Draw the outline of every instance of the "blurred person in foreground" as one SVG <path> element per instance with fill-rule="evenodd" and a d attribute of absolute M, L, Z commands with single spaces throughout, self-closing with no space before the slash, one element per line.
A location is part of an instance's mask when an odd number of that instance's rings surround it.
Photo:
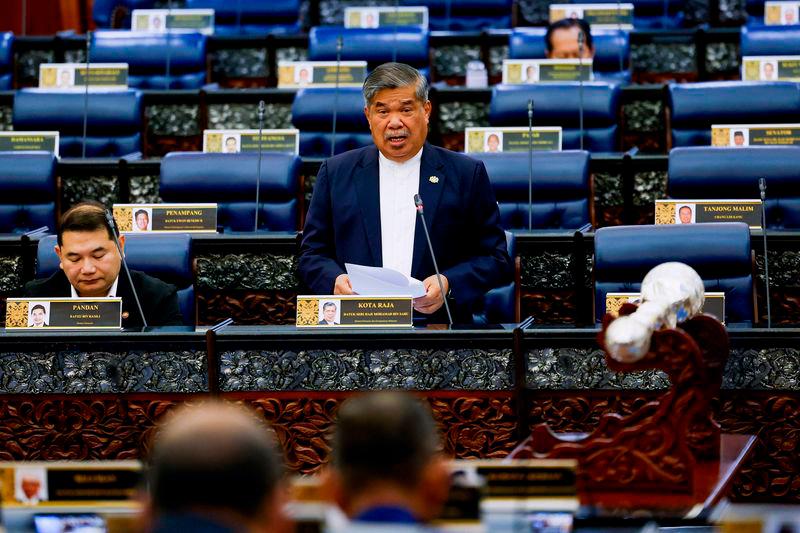
<path fill-rule="evenodd" d="M 283 510 L 286 499 L 283 463 L 270 430 L 255 413 L 233 404 L 214 401 L 175 409 L 168 417 L 156 435 L 147 476 L 149 494 L 144 516 L 150 533 L 184 532 L 205 533 L 287 533 L 292 530 Z"/>

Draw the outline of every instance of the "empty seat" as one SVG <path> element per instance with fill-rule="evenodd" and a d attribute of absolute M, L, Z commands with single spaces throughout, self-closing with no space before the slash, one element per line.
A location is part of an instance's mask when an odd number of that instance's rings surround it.
<path fill-rule="evenodd" d="M 185 0 L 185 7 L 194 9 L 205 8 L 215 9 L 215 35 L 231 35 L 254 34 L 262 35 L 273 34 L 291 35 L 301 33 L 300 14 L 300 0 Z"/>
<path fill-rule="evenodd" d="M 57 158 L 51 152 L 0 152 L 0 233 L 24 233 L 47 225 L 51 231 L 55 231 L 56 225 L 57 177 Z"/>
<path fill-rule="evenodd" d="M 331 153 L 331 143 L 335 143 L 335 153 L 340 153 L 371 144 L 372 138 L 369 132 L 369 126 L 363 111 L 364 101 L 360 87 L 339 87 L 337 97 L 335 88 L 314 87 L 301 89 L 297 92 L 292 107 L 292 123 L 300 132 L 300 155 L 307 157 L 329 157 Z M 337 108 L 335 142 L 332 136 L 334 101 Z"/>
<path fill-rule="evenodd" d="M 14 35 L 10 32 L 0 33 L 0 90 L 11 90 L 13 87 L 14 71 Z"/>

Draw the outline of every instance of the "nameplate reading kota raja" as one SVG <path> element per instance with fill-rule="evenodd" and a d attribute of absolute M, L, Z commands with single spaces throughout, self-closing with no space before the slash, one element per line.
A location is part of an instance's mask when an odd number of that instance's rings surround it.
<path fill-rule="evenodd" d="M 55 330 L 78 329 L 97 329 L 104 330 L 113 329 L 117 330 L 121 329 L 121 298 L 9 298 L 7 302 L 6 321 L 6 330 L 36 329 Z"/>
<path fill-rule="evenodd" d="M 692 199 L 678 200 L 666 199 L 664 200 L 656 200 L 655 209 L 655 224 L 686 224 L 706 222 L 746 222 L 751 229 L 761 229 L 762 209 L 762 204 L 760 200 L 726 200 L 714 199 L 704 200 Z"/>
<path fill-rule="evenodd" d="M 29 151 L 47 151 L 59 156 L 59 132 L 55 131 L 37 132 L 7 131 L 9 132 L 0 132 L 0 152 Z"/>
<path fill-rule="evenodd" d="M 606 294 L 606 313 L 610 314 L 615 317 L 619 316 L 619 311 L 623 304 L 628 303 L 638 304 L 641 300 L 641 294 L 632 292 L 612 292 Z M 704 292 L 705 297 L 702 311 L 713 316 L 718 319 L 721 323 L 725 324 L 725 292 Z"/>
<path fill-rule="evenodd" d="M 386 296 L 332 295 L 330 296 L 297 296 L 297 327 L 308 328 L 314 327 L 325 328 L 337 327 L 360 328 L 391 327 L 412 327 L 413 298 L 400 296 Z"/>
<path fill-rule="evenodd" d="M 800 124 L 759 124 L 743 125 L 728 124 L 724 125 L 711 125 L 712 146 L 729 147 L 798 145 L 800 145 Z"/>
<path fill-rule="evenodd" d="M 114 204 L 113 212 L 119 231 L 129 233 L 207 233 L 217 231 L 217 204 Z"/>

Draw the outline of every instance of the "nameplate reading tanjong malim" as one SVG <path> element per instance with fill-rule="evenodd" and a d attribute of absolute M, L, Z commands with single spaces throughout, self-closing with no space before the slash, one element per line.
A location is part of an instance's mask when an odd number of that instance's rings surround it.
<path fill-rule="evenodd" d="M 747 56 L 742 58 L 742 79 L 746 81 L 800 81 L 800 56 Z M 746 100 L 739 103 L 743 106 L 747 105 Z"/>
<path fill-rule="evenodd" d="M 337 327 L 360 328 L 389 327 L 412 327 L 412 298 L 400 296 L 362 296 L 358 295 L 346 296 L 339 295 L 325 296 L 308 296 L 302 295 L 297 297 L 297 313 L 296 326 L 304 328 L 318 327 L 323 328 Z"/>
<path fill-rule="evenodd" d="M 773 1 L 767 0 L 764 4 L 764 25 L 780 25 L 791 26 L 800 24 L 800 2 L 796 1 Z"/>
<path fill-rule="evenodd" d="M 619 311 L 624 303 L 640 304 L 641 294 L 632 292 L 611 292 L 606 294 L 606 313 L 610 314 L 615 317 L 619 316 Z M 705 297 L 702 311 L 715 317 L 724 324 L 725 322 L 725 292 L 705 292 Z"/>
<path fill-rule="evenodd" d="M 705 200 L 690 199 L 680 200 L 667 199 L 655 201 L 655 224 L 689 224 L 697 222 L 746 222 L 751 229 L 761 229 L 762 209 L 762 204 L 760 200 L 727 200 L 711 199 Z"/>
<path fill-rule="evenodd" d="M 27 151 L 44 151 L 53 152 L 57 157 L 59 154 L 59 132 L 55 131 L 36 132 L 30 131 L 6 131 L 0 133 L 0 152 Z"/>
<path fill-rule="evenodd" d="M 226 153 L 257 152 L 261 150 L 265 152 L 275 152 L 295 154 L 299 154 L 299 129 L 267 129 L 261 130 L 261 136 L 259 141 L 259 129 L 238 129 L 236 130 L 204 130 L 203 139 L 203 151 L 211 153 Z"/>
<path fill-rule="evenodd" d="M 502 84 L 529 84 L 543 82 L 564 82 L 593 81 L 592 64 L 592 59 L 534 59 L 518 60 L 503 60 Z"/>
<path fill-rule="evenodd" d="M 42 63 L 39 70 L 39 88 L 51 91 L 72 91 L 85 90 L 88 82 L 88 90 L 123 90 L 128 88 L 128 63 L 90 63 L 87 75 L 86 63 L 74 63 L 52 64 Z"/>
<path fill-rule="evenodd" d="M 176 33 L 197 32 L 211 36 L 214 32 L 214 9 L 135 9 L 132 13 L 132 31 L 152 33 Z"/>
<path fill-rule="evenodd" d="M 346 28 L 373 28 L 399 26 L 415 26 L 424 29 L 428 29 L 428 8 L 423 6 L 391 7 L 345 7 L 344 24 Z"/>
<path fill-rule="evenodd" d="M 560 151 L 562 147 L 562 127 L 536 127 L 532 129 L 531 141 L 530 143 L 528 127 L 467 127 L 465 131 L 466 140 L 465 145 L 465 153 L 527 152 L 531 146 L 534 151 Z"/>
<path fill-rule="evenodd" d="M 341 87 L 361 87 L 366 78 L 367 68 L 367 61 L 342 61 L 338 63 L 334 61 L 280 61 L 278 65 L 278 88 L 296 88 L 309 86 L 326 87 L 333 87 L 337 85 Z"/>
<path fill-rule="evenodd" d="M 122 302 L 121 298 L 11 298 L 7 299 L 6 322 L 6 329 L 11 330 L 38 328 L 49 330 L 84 329 L 117 330 L 121 329 L 121 310 Z"/>
<path fill-rule="evenodd" d="M 538 460 L 490 460 L 454 461 L 450 469 L 454 472 L 472 469 L 485 482 L 484 497 L 491 498 L 523 498 L 553 496 L 567 496 L 576 494 L 576 477 L 577 461 L 572 459 L 542 459 Z"/>
<path fill-rule="evenodd" d="M 217 204 L 211 203 L 202 203 L 200 204 L 114 204 L 113 209 L 113 215 L 120 232 L 139 233 L 207 233 L 217 231 Z"/>
<path fill-rule="evenodd" d="M 582 19 L 589 23 L 592 30 L 599 29 L 633 29 L 634 4 L 630 3 L 622 3 L 618 4 L 549 4 L 549 18 L 551 23 L 567 18 Z"/>
<path fill-rule="evenodd" d="M 798 145 L 800 145 L 800 124 L 763 124 L 729 125 L 711 125 L 711 132 L 712 146 L 727 147 Z"/>

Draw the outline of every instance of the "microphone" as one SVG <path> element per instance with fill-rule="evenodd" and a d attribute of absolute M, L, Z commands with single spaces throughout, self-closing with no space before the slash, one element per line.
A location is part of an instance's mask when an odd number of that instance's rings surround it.
<path fill-rule="evenodd" d="M 258 118 L 259 122 L 258 137 L 258 159 L 257 176 L 255 202 L 255 211 L 254 232 L 258 232 L 258 222 L 260 206 L 260 183 L 262 175 L 262 156 L 263 152 L 262 145 L 262 133 L 265 114 L 266 109 L 264 100 L 260 100 L 258 108 Z"/>
<path fill-rule="evenodd" d="M 86 149 L 88 125 L 88 111 L 90 70 L 90 45 L 91 31 L 86 31 L 86 41 L 85 45 L 86 63 L 84 101 L 83 124 L 82 147 L 82 158 L 86 159 Z"/>
<path fill-rule="evenodd" d="M 441 294 L 447 314 L 450 326 L 453 326 L 453 321 L 449 306 L 443 286 L 442 282 L 428 230 L 423 211 L 424 208 L 422 200 L 419 194 L 414 194 L 414 203 L 418 214 L 422 222 L 426 238 L 431 255 L 435 271 Z"/>
<path fill-rule="evenodd" d="M 762 211 L 761 222 L 762 228 L 763 246 L 765 273 L 765 278 L 766 292 L 765 296 L 767 308 L 767 325 L 768 329 L 771 329 L 770 279 L 768 266 L 769 264 L 767 242 L 766 209 L 765 201 L 766 199 L 766 179 L 762 177 L 758 180 L 760 196 L 762 203 Z"/>
<path fill-rule="evenodd" d="M 336 48 L 336 69 L 333 111 L 331 141 L 331 157 L 335 156 L 336 127 L 337 129 L 338 102 L 339 84 L 340 70 L 341 56 L 343 45 L 343 38 L 341 34 L 337 37 Z"/>
<path fill-rule="evenodd" d="M 534 107 L 533 100 L 529 98 L 527 107 L 528 119 L 528 170 L 529 199 L 528 212 L 528 230 L 532 232 L 533 197 L 532 190 L 533 192 L 533 145 L 532 138 L 533 111 Z"/>
<path fill-rule="evenodd" d="M 171 15 L 172 5 L 172 0 L 168 0 L 167 7 L 168 11 L 165 20 L 165 38 L 167 49 L 165 71 L 165 90 L 169 90 L 171 86 L 170 78 L 171 64 L 171 51 L 169 19 Z"/>
<path fill-rule="evenodd" d="M 148 325 L 145 316 L 143 312 L 138 294 L 131 277 L 129 268 L 118 238 L 119 230 L 114 219 L 113 215 L 110 210 L 106 209 L 105 212 L 105 217 L 111 231 L 115 245 L 120 255 L 123 268 L 124 269 L 139 313 L 142 319 L 143 326 L 147 329 Z"/>
<path fill-rule="evenodd" d="M 582 30 L 578 32 L 579 63 L 579 119 L 580 141 L 580 149 L 584 150 L 584 110 L 583 87 L 583 75 L 582 71 L 583 63 L 583 56 L 585 36 Z"/>

